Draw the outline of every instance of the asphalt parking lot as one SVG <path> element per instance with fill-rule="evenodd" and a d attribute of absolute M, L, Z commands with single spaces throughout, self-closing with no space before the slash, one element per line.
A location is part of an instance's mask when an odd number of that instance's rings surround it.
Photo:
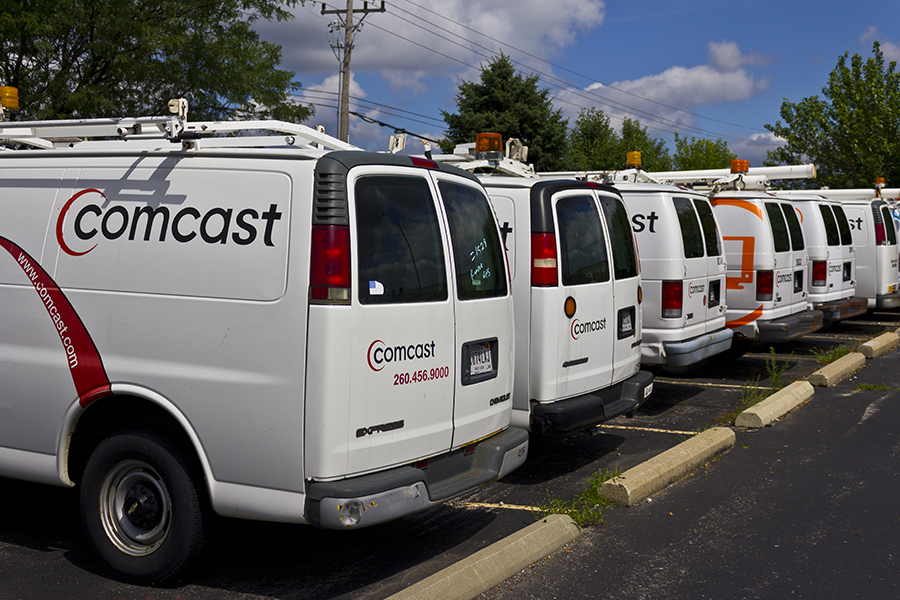
<path fill-rule="evenodd" d="M 350 532 L 318 531 L 308 527 L 221 520 L 202 565 L 182 581 L 161 590 L 124 585 L 107 578 L 82 539 L 75 495 L 73 491 L 0 479 L 4 510 L 0 514 L 0 598 L 102 598 L 181 599 L 298 598 L 383 599 L 536 521 L 532 508 L 552 497 L 570 498 L 582 490 L 588 478 L 599 471 L 624 471 L 684 441 L 698 431 L 714 426 L 727 426 L 739 408 L 742 396 L 771 385 L 772 374 L 784 384 L 807 377 L 821 366 L 816 357 L 841 346 L 852 347 L 900 326 L 900 313 L 874 312 L 772 349 L 759 348 L 735 361 L 713 361 L 694 372 L 674 375 L 657 371 L 653 395 L 633 417 L 620 417 L 590 431 L 564 439 L 533 439 L 527 464 L 506 478 L 432 511 L 373 528 Z M 627 520 L 630 509 L 616 509 L 618 519 Z"/>

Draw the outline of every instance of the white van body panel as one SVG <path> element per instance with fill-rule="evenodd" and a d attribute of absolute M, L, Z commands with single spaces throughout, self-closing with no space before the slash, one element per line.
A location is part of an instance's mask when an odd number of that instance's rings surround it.
<path fill-rule="evenodd" d="M 638 184 L 618 183 L 617 186 L 631 215 L 632 227 L 639 247 L 644 301 L 643 306 L 642 363 L 679 367 L 688 366 L 731 348 L 732 331 L 725 328 L 726 316 L 725 286 L 726 264 L 722 238 L 717 226 L 710 233 L 716 237 L 708 244 L 697 214 L 696 203 L 702 203 L 710 210 L 706 196 L 675 186 L 656 184 Z M 663 286 L 666 281 L 681 282 L 681 317 L 663 316 Z M 695 238 L 685 241 L 676 208 L 676 202 L 693 216 L 696 229 L 691 231 Z M 685 245 L 690 244 L 692 257 L 686 257 Z M 710 253 L 709 245 L 714 245 L 717 249 Z"/>

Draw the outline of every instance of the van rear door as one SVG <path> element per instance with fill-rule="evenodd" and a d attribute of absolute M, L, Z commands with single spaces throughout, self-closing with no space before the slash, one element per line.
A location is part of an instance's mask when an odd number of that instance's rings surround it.
<path fill-rule="evenodd" d="M 532 246 L 533 250 L 531 324 L 531 398 L 538 401 L 553 401 L 609 386 L 613 380 L 614 332 L 615 304 L 608 245 L 596 198 L 589 189 L 564 189 L 555 193 L 547 186 L 536 187 L 532 192 Z M 549 264 L 540 250 L 546 246 L 556 258 Z M 567 302 L 572 308 L 566 315 Z"/>
<path fill-rule="evenodd" d="M 790 268 L 791 276 L 785 287 L 783 293 L 790 298 L 791 313 L 799 312 L 805 310 L 808 298 L 808 253 L 805 247 L 805 242 L 800 222 L 792 203 L 788 201 L 780 201 L 781 208 L 784 215 L 788 230 L 791 248 Z"/>
<path fill-rule="evenodd" d="M 421 169 L 411 169 L 359 166 L 347 176 L 351 229 L 356 231 L 356 248 L 352 255 L 353 289 L 352 308 L 347 315 L 352 352 L 348 396 L 347 425 L 348 445 L 344 473 L 355 473 L 426 457 L 450 449 L 453 435 L 453 400 L 456 359 L 452 271 L 448 237 L 431 178 Z M 342 377 L 339 368 L 331 376 Z M 310 354 L 316 353 L 311 341 Z"/>
<path fill-rule="evenodd" d="M 774 311 L 772 318 L 778 318 L 792 314 L 791 306 L 793 302 L 794 288 L 794 258 L 791 247 L 791 241 L 786 220 L 780 202 L 773 200 L 763 202 L 773 237 L 774 245 L 774 267 L 772 275 L 772 287 L 771 300 Z"/>
<path fill-rule="evenodd" d="M 514 362 L 512 302 L 505 265 L 505 252 L 490 203 L 481 188 L 468 181 L 437 172 L 433 173 L 446 215 L 451 243 L 455 288 L 451 290 L 455 320 L 455 358 L 458 362 L 458 375 L 452 379 L 454 386 L 454 424 L 453 447 L 463 446 L 497 431 L 509 424 Z"/>
<path fill-rule="evenodd" d="M 706 324 L 705 331 L 708 333 L 722 329 L 725 325 L 725 314 L 723 308 L 725 304 L 725 291 L 726 265 L 722 237 L 713 211 L 707 198 L 694 197 L 693 202 L 701 224 L 706 252 L 706 269 L 707 283 L 705 293 L 706 300 L 705 313 Z"/>
<path fill-rule="evenodd" d="M 620 196 L 603 190 L 597 190 L 604 214 L 613 256 L 613 289 L 616 313 L 613 332 L 614 356 L 614 370 L 611 383 L 615 384 L 631 376 L 639 369 L 641 352 L 642 320 L 640 302 L 640 276 L 635 238 L 631 226 L 631 219 Z"/>

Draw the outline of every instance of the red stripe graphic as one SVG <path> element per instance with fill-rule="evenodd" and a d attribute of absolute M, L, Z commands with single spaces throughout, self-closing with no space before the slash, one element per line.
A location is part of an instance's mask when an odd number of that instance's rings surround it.
<path fill-rule="evenodd" d="M 111 393 L 109 382 L 98 351 L 80 318 L 66 297 L 53 280 L 32 257 L 14 243 L 0 236 L 0 244 L 16 261 L 30 281 L 49 315 L 59 336 L 81 405 L 85 406 L 94 400 Z"/>

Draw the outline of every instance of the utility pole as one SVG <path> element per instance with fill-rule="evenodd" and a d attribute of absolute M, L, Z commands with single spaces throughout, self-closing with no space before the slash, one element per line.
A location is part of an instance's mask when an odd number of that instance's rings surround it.
<path fill-rule="evenodd" d="M 322 6 L 321 14 L 335 14 L 343 18 L 340 25 L 344 30 L 344 39 L 343 44 L 332 45 L 333 50 L 341 49 L 340 70 L 339 117 L 338 119 L 339 139 L 345 142 L 349 142 L 349 101 L 351 52 L 353 45 L 353 34 L 359 30 L 365 17 L 371 12 L 385 12 L 385 2 L 382 0 L 380 8 L 370 8 L 368 1 L 363 2 L 363 9 L 355 12 L 363 14 L 358 22 L 354 24 L 354 13 L 353 0 L 347 0 L 346 10 L 344 11 L 338 9 L 326 10 L 324 2 Z M 337 26 L 333 22 L 332 30 Z"/>

